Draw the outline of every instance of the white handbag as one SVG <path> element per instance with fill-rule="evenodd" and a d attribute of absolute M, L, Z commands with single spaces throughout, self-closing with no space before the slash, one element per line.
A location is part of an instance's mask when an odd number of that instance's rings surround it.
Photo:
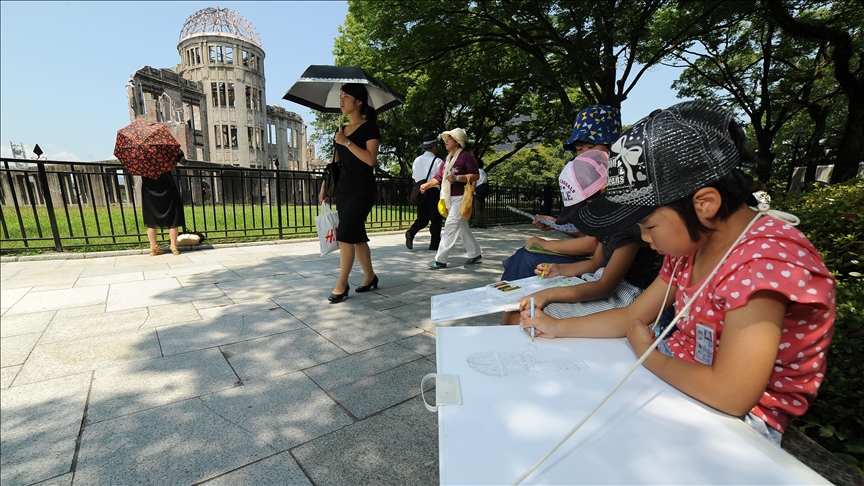
<path fill-rule="evenodd" d="M 321 251 L 320 256 L 324 256 L 340 248 L 336 239 L 337 235 L 339 222 L 338 213 L 330 209 L 329 205 L 322 203 L 322 208 L 320 214 L 314 218 L 315 222 Z"/>

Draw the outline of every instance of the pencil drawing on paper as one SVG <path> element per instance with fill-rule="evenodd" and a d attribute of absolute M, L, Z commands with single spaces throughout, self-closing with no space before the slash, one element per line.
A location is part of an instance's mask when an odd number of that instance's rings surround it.
<path fill-rule="evenodd" d="M 487 351 L 470 354 L 466 359 L 467 365 L 476 371 L 489 376 L 501 377 L 512 376 L 524 376 L 545 373 L 587 370 L 591 368 L 582 360 L 570 358 L 548 358 L 542 353 L 525 351 L 521 352 L 506 352 Z"/>

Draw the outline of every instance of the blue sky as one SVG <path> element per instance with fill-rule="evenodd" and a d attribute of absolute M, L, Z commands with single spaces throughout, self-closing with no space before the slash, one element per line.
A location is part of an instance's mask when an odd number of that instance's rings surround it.
<path fill-rule="evenodd" d="M 4 2 L 0 7 L 0 155 L 11 158 L 10 142 L 25 144 L 28 155 L 37 142 L 49 159 L 76 161 L 111 159 L 117 130 L 129 123 L 125 86 L 131 74 L 146 64 L 159 69 L 173 67 L 181 62 L 176 48 L 184 21 L 196 11 L 209 7 L 229 8 L 238 12 L 254 25 L 260 36 L 266 56 L 264 61 L 267 104 L 280 106 L 300 114 L 308 124 L 314 117 L 306 108 L 280 99 L 310 64 L 333 64 L 333 42 L 347 13 L 347 3 L 334 1 L 254 2 Z M 675 69 L 657 68 L 642 79 L 622 106 L 623 122 L 629 125 L 656 108 L 666 107 L 678 101 L 669 87 L 678 74 Z"/>

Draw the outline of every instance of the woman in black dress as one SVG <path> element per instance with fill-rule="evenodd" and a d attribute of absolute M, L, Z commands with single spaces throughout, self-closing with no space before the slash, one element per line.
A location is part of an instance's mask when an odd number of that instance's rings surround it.
<path fill-rule="evenodd" d="M 364 272 L 363 285 L 356 288 L 356 292 L 365 292 L 378 287 L 378 278 L 373 269 L 365 222 L 374 205 L 376 193 L 374 171 L 380 143 L 380 134 L 374 109 L 368 105 L 368 93 L 362 84 L 345 84 L 342 88 L 340 108 L 342 112 L 348 115 L 349 124 L 335 133 L 335 160 L 340 161 L 342 166 L 336 189 L 339 220 L 337 234 L 340 250 L 340 276 L 328 300 L 333 304 L 347 300 L 349 289 L 348 278 L 356 256 Z M 323 183 L 319 195 L 319 202 L 326 202 L 325 187 Z"/>
<path fill-rule="evenodd" d="M 165 253 L 159 247 L 157 241 L 157 228 L 169 227 L 170 249 L 175 256 L 180 254 L 177 247 L 178 227 L 185 225 L 185 215 L 179 192 L 175 184 L 173 175 L 170 170 L 155 180 L 142 176 L 142 212 L 150 245 L 150 256 L 156 256 Z"/>

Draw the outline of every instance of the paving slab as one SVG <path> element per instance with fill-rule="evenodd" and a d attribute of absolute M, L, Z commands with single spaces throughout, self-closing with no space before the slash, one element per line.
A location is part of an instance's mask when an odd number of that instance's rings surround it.
<path fill-rule="evenodd" d="M 124 333 L 100 336 L 84 339 L 36 345 L 16 378 L 16 386 L 90 371 L 101 366 L 108 366 L 124 362 L 151 359 L 161 356 L 158 339 L 155 330 L 150 329 Z"/>
<path fill-rule="evenodd" d="M 304 373 L 316 382 L 322 389 L 329 391 L 358 381 L 416 360 L 421 356 L 414 352 L 396 344 L 383 345 L 317 366 L 306 369 Z"/>
<path fill-rule="evenodd" d="M 192 399 L 89 425 L 84 428 L 74 482 L 82 484 L 136 484 L 141 485 L 192 484 L 217 476 L 278 452 L 260 441 L 241 427 L 221 417 L 198 398 Z"/>
<path fill-rule="evenodd" d="M 70 472 L 75 449 L 75 443 L 80 429 L 92 373 L 84 373 L 25 386 L 17 386 L 0 391 L 0 408 L 4 411 L 0 415 L 0 447 L 2 462 L 0 469 L 0 481 L 5 486 L 30 484 Z"/>
<path fill-rule="evenodd" d="M 268 444 L 275 450 L 286 450 L 352 424 L 353 420 L 323 391 L 303 373 L 295 372 L 261 382 L 246 385 L 201 397 L 204 404 L 216 413 L 250 433 L 260 442 Z"/>
<path fill-rule="evenodd" d="M 51 478 L 41 482 L 35 483 L 35 486 L 71 486 L 73 481 L 74 473 L 70 472 L 62 475 Z"/>
<path fill-rule="evenodd" d="M 84 277 L 78 278 L 73 287 L 85 287 L 101 285 L 108 285 L 116 283 L 139 281 L 144 280 L 144 276 L 143 272 L 129 272 L 125 273 L 109 274 L 100 276 Z"/>
<path fill-rule="evenodd" d="M 157 328 L 163 352 L 166 356 L 190 351 L 235 343 L 265 336 L 273 335 L 305 327 L 303 323 L 274 303 L 267 301 L 260 301 L 199 310 L 202 320 Z"/>
<path fill-rule="evenodd" d="M 196 397 L 232 388 L 238 385 L 238 379 L 223 355 L 216 348 L 178 355 L 134 362 L 111 367 L 100 368 L 95 371 L 88 412 L 88 424 L 94 423 Z"/>
<path fill-rule="evenodd" d="M 152 306 L 146 307 L 147 318 L 142 327 L 153 327 L 176 324 L 192 321 L 202 320 L 202 318 L 193 302 L 183 302 L 181 303 Z"/>
<path fill-rule="evenodd" d="M 4 337 L 0 341 L 0 368 L 17 365 L 21 365 L 26 361 L 42 334 L 40 333 L 30 333 Z"/>
<path fill-rule="evenodd" d="M 167 268 L 163 269 L 153 270 L 143 272 L 144 277 L 149 280 L 154 280 L 164 278 L 175 278 L 185 276 L 206 275 L 222 273 L 229 274 L 231 270 L 227 270 L 223 265 L 217 263 L 205 264 L 197 264 L 187 261 L 182 264 L 177 264 L 171 265 Z"/>
<path fill-rule="evenodd" d="M 424 408 L 419 398 L 413 398 L 379 414 L 296 448 L 292 452 L 297 461 L 315 484 L 337 486 L 372 485 L 438 485 L 438 443 L 437 416 Z"/>
<path fill-rule="evenodd" d="M 71 341 L 138 330 L 148 318 L 147 308 L 120 311 L 71 317 L 55 317 L 47 327 L 39 344 L 55 343 L 65 341 Z"/>
<path fill-rule="evenodd" d="M 219 347 L 242 381 L 247 384 L 290 373 L 344 357 L 346 353 L 314 331 L 305 327 L 303 328 L 257 339 L 253 339 L 234 344 L 225 345 Z"/>
<path fill-rule="evenodd" d="M 362 311 L 356 311 L 351 315 L 336 319 L 332 314 L 318 318 L 306 316 L 303 321 L 317 332 L 347 352 L 352 354 L 414 335 L 424 331 L 416 327 L 382 313 L 370 309 L 374 314 L 368 314 Z M 364 322 L 364 326 L 347 326 L 351 322 Z M 344 303 L 338 305 L 346 310 L 351 308 Z M 357 308 L 366 308 L 360 304 Z"/>
<path fill-rule="evenodd" d="M 247 465 L 206 482 L 206 486 L 266 485 L 288 485 L 299 486 L 312 484 L 288 452 L 283 452 Z"/>
<path fill-rule="evenodd" d="M 24 334 L 40 333 L 44 331 L 57 311 L 50 311 L 38 312 L 30 314 L 24 314 L 4 316 L 0 320 L 0 338 Z"/>
<path fill-rule="evenodd" d="M 103 303 L 60 309 L 56 311 L 55 317 L 64 318 L 94 314 L 104 313 L 107 305 Z"/>
<path fill-rule="evenodd" d="M 21 368 L 21 365 L 14 365 L 0 368 L 0 388 L 4 389 L 10 387 Z"/>
<path fill-rule="evenodd" d="M 6 315 L 21 314 L 75 307 L 87 306 L 106 302 L 109 285 L 91 287 L 41 291 L 31 290 L 7 310 Z"/>
<path fill-rule="evenodd" d="M 217 286 L 228 298 L 237 303 L 259 300 L 264 296 L 271 298 L 275 296 L 293 293 L 295 290 L 284 283 L 286 282 L 276 279 L 272 274 L 269 276 L 243 279 L 218 283 Z"/>
<path fill-rule="evenodd" d="M 3 290 L 0 290 L 0 312 L 4 313 L 29 292 L 33 288 L 30 286 L 22 286 L 18 288 L 7 287 L 7 282 L 3 281 Z"/>
<path fill-rule="evenodd" d="M 224 295 L 215 285 L 211 284 L 188 287 L 181 287 L 177 279 L 171 278 L 166 279 L 146 280 L 142 282 L 113 284 L 111 288 L 106 307 L 108 311 L 142 307 L 149 307 L 173 303 L 188 302 L 216 298 Z"/>
<path fill-rule="evenodd" d="M 347 409 L 356 417 L 361 420 L 373 414 L 380 412 L 417 395 L 420 391 L 419 387 L 420 381 L 426 374 L 436 372 L 436 367 L 423 357 L 419 359 L 342 387 L 330 391 L 331 396 Z"/>
<path fill-rule="evenodd" d="M 393 342 L 395 344 L 410 350 L 418 354 L 425 356 L 435 355 L 437 350 L 436 345 L 436 339 L 434 334 L 425 332 L 404 339 Z"/>

